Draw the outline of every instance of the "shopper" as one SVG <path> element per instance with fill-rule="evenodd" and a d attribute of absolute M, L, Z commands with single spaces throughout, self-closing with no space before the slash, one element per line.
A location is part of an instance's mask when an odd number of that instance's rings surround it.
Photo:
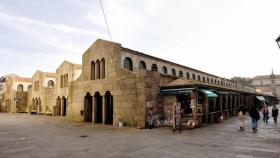
<path fill-rule="evenodd" d="M 238 110 L 238 115 L 240 122 L 240 130 L 245 130 L 245 120 L 246 108 L 242 105 L 241 105 Z"/>
<path fill-rule="evenodd" d="M 262 111 L 263 117 L 263 121 L 266 123 L 268 123 L 269 115 L 269 113 L 267 105 L 265 104 L 263 107 Z"/>
<path fill-rule="evenodd" d="M 257 109 L 255 108 L 257 107 L 252 107 L 250 111 L 249 112 L 249 116 L 251 117 L 252 121 L 252 128 L 253 132 L 256 132 L 258 129 L 258 120 L 260 119 L 260 115 Z"/>
<path fill-rule="evenodd" d="M 274 105 L 272 109 L 272 116 L 274 120 L 274 123 L 277 124 L 278 111 L 279 111 L 276 105 Z"/>

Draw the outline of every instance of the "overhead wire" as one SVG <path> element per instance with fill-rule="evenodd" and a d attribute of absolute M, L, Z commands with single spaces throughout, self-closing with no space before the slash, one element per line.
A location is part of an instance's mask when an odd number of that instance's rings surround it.
<path fill-rule="evenodd" d="M 109 27 L 106 17 L 105 12 L 103 7 L 102 0 L 100 0 L 100 3 L 102 10 L 104 18 L 107 28 L 107 30 L 111 40 L 112 42 L 112 38 Z"/>

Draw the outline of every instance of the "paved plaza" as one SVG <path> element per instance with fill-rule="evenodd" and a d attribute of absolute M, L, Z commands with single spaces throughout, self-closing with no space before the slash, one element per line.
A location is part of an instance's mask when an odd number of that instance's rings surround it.
<path fill-rule="evenodd" d="M 159 157 L 164 158 L 186 157 L 193 158 L 229 158 L 233 157 L 244 158 L 260 158 L 264 157 L 275 158 L 280 158 L 280 125 L 274 125 L 271 120 L 266 126 L 261 120 L 259 132 L 253 133 L 250 128 L 250 120 L 248 115 L 246 119 L 246 131 L 239 131 L 239 123 L 237 118 L 231 118 L 219 124 L 213 124 L 200 128 L 189 130 L 185 130 L 181 133 L 172 133 L 171 128 L 164 127 L 152 129 L 118 128 L 118 127 L 99 125 L 95 125 L 88 123 L 67 121 L 64 117 L 37 116 L 26 114 L 10 114 L 0 113 L 0 158 L 96 158 L 100 158 L 104 157 L 109 158 L 155 158 Z"/>

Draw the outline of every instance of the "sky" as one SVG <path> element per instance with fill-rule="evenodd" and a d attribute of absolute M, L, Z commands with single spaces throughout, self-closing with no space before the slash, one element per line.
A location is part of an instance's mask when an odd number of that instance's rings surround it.
<path fill-rule="evenodd" d="M 122 46 L 206 72 L 222 77 L 230 78 L 235 76 L 252 77 L 259 75 L 269 75 L 273 68 L 274 74 L 280 74 L 280 50 L 274 40 L 280 35 L 280 27 L 279 0 L 210 0 L 143 0 L 139 1 L 125 0 L 102 0 L 113 41 L 122 44 Z M 23 77 L 31 77 L 38 70 L 49 72 L 55 72 L 58 66 L 65 60 L 81 64 L 82 60 L 82 55 L 88 47 L 98 39 L 110 40 L 103 15 L 99 0 L 0 0 L 0 76 L 13 73 Z"/>

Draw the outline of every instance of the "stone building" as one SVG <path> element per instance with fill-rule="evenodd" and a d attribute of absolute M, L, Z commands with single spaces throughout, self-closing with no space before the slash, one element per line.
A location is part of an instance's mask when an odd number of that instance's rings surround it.
<path fill-rule="evenodd" d="M 258 89 L 262 92 L 269 95 L 274 95 L 280 98 L 280 75 L 275 75 L 272 70 L 272 73 L 269 75 L 262 75 L 251 78 L 250 81 L 249 85 Z"/>
<path fill-rule="evenodd" d="M 212 121 L 221 116 L 228 117 L 234 115 L 236 110 L 241 103 L 249 107 L 254 104 L 255 100 L 256 92 L 253 88 L 240 85 L 230 80 L 198 70 L 155 57 L 123 47 L 122 44 L 98 39 L 86 50 L 82 57 L 82 65 L 74 64 L 65 60 L 57 69 L 56 73 L 52 73 L 37 71 L 32 78 L 32 87 L 28 88 L 27 104 L 31 112 L 64 116 L 73 120 L 102 124 L 117 125 L 120 121 L 125 122 L 127 126 L 132 126 L 141 128 L 145 127 L 150 123 L 167 121 L 163 117 L 172 117 L 168 113 L 172 112 L 172 105 L 187 105 L 186 111 L 190 111 L 189 107 L 198 107 L 191 110 L 196 111 L 193 116 L 202 112 L 202 118 L 205 123 Z M 189 98 L 197 96 L 197 104 L 190 106 Z M 268 102 L 274 102 L 272 96 Z"/>
<path fill-rule="evenodd" d="M 4 77 L 1 82 L 1 91 L 2 97 L 1 95 L 2 100 L 2 104 L 1 109 L 2 112 L 28 112 L 27 97 L 28 86 L 32 85 L 31 84 L 31 78 L 25 78 L 17 76 L 17 75 L 12 74 Z"/>
<path fill-rule="evenodd" d="M 57 68 L 56 73 L 56 82 L 57 84 L 55 86 L 55 97 L 54 99 L 56 102 L 55 106 L 53 108 L 53 115 L 58 116 L 66 116 L 67 114 L 67 108 L 69 92 L 69 85 L 77 79 L 80 75 L 82 71 L 82 65 L 72 63 L 68 61 L 65 61 Z"/>
<path fill-rule="evenodd" d="M 29 92 L 29 95 L 32 96 L 28 98 L 32 100 L 27 101 L 30 103 L 29 106 L 30 109 L 28 110 L 43 114 L 52 114 L 53 110 L 53 106 L 55 106 L 54 98 L 55 96 L 54 89 L 55 91 L 56 78 L 56 74 L 47 72 L 37 71 L 32 77 L 32 87 Z"/>

